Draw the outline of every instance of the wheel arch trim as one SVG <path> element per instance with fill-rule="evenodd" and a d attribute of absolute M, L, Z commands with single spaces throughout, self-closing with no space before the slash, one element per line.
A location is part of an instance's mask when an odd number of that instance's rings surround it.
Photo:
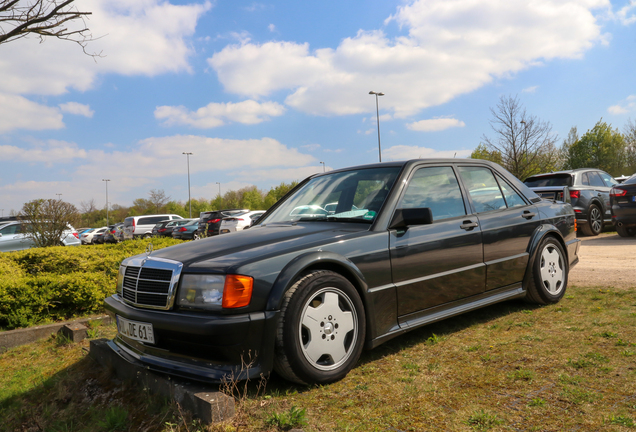
<path fill-rule="evenodd" d="M 531 241 L 529 242 L 528 251 L 529 255 L 528 262 L 524 276 L 522 288 L 527 291 L 528 284 L 532 278 L 533 264 L 537 256 L 540 243 L 548 236 L 555 237 L 560 244 L 565 255 L 564 258 L 569 273 L 569 262 L 568 249 L 564 239 L 560 231 L 553 225 L 542 224 L 538 227 L 533 234 Z"/>

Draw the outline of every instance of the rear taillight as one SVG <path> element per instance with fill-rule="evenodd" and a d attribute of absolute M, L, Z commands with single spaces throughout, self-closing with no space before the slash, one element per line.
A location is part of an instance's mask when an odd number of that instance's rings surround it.
<path fill-rule="evenodd" d="M 111 234 L 115 234 L 116 230 L 114 229 L 110 231 Z"/>
<path fill-rule="evenodd" d="M 610 192 L 610 196 L 618 197 L 625 196 L 627 193 L 627 191 L 623 189 L 616 188 L 612 188 Z"/>
<path fill-rule="evenodd" d="M 570 190 L 570 198 L 572 199 L 576 199 L 580 198 L 580 191 L 578 190 Z"/>
<path fill-rule="evenodd" d="M 162 232 L 166 231 L 166 228 L 162 228 L 158 230 L 158 232 Z"/>
<path fill-rule="evenodd" d="M 78 240 L 79 238 L 79 236 L 77 232 L 73 232 L 73 234 Z"/>
<path fill-rule="evenodd" d="M 187 228 L 183 227 L 178 230 L 178 231 L 182 232 L 187 231 Z"/>
<path fill-rule="evenodd" d="M 208 223 L 218 223 L 221 219 L 216 218 L 218 219 L 213 219 L 208 221 Z"/>

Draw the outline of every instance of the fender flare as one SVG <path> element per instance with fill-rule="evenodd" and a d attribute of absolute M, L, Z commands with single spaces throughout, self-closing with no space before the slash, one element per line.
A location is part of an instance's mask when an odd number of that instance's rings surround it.
<path fill-rule="evenodd" d="M 568 252 L 562 233 L 553 225 L 541 224 L 534 232 L 528 246 L 529 259 L 522 285 L 524 290 L 527 290 L 528 284 L 532 277 L 533 266 L 538 252 L 539 245 L 544 238 L 549 235 L 556 237 L 562 247 L 565 254 L 565 264 L 568 268 L 568 274 L 569 272 L 569 261 Z"/>
<path fill-rule="evenodd" d="M 270 292 L 266 306 L 266 310 L 279 310 L 282 304 L 285 292 L 294 284 L 300 274 L 312 267 L 327 270 L 337 271 L 351 282 L 359 293 L 365 307 L 367 308 L 366 293 L 368 286 L 363 275 L 356 265 L 344 256 L 328 251 L 314 251 L 302 254 L 293 259 L 281 270 L 274 283 Z"/>

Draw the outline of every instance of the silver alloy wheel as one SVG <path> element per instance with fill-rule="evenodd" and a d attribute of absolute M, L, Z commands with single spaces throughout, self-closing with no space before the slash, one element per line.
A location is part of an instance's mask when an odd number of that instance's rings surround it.
<path fill-rule="evenodd" d="M 549 244 L 541 251 L 541 261 L 540 266 L 541 282 L 550 295 L 558 295 L 564 287 L 565 274 L 563 257 L 559 249 L 554 244 Z"/>
<path fill-rule="evenodd" d="M 301 343 L 301 349 L 307 361 L 314 367 L 320 370 L 327 371 L 336 369 L 348 360 L 354 350 L 359 332 L 357 321 L 357 313 L 350 298 L 340 289 L 333 287 L 321 289 L 312 295 L 305 304 L 302 312 L 298 335 Z"/>
<path fill-rule="evenodd" d="M 601 232 L 603 222 L 601 213 L 598 207 L 594 206 L 593 206 L 590 211 L 590 225 L 591 227 L 593 232 L 597 234 Z"/>

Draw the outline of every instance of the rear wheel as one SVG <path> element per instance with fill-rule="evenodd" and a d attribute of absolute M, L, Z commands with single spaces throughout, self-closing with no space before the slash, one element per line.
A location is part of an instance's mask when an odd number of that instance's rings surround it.
<path fill-rule="evenodd" d="M 303 384 L 317 383 L 322 384 L 329 383 L 342 379 L 351 370 L 358 360 L 362 351 L 365 335 L 365 312 L 361 299 L 353 285 L 344 277 L 332 271 L 314 271 L 299 279 L 285 295 L 281 312 L 281 317 L 276 336 L 276 353 L 274 367 L 277 373 L 287 380 Z"/>
<path fill-rule="evenodd" d="M 616 230 L 620 237 L 633 237 L 636 233 L 636 229 L 632 228 L 628 228 L 623 226 L 615 226 Z"/>
<path fill-rule="evenodd" d="M 197 240 L 200 239 L 200 236 L 196 231 L 193 235 L 193 240 Z"/>
<path fill-rule="evenodd" d="M 592 204 L 589 209 L 588 214 L 588 219 L 586 224 L 581 225 L 581 229 L 584 235 L 589 236 L 596 236 L 600 234 L 602 230 L 603 226 L 603 215 L 600 208 L 596 205 Z"/>
<path fill-rule="evenodd" d="M 569 268 L 565 253 L 559 241 L 552 237 L 546 237 L 541 242 L 533 264 L 532 273 L 527 289 L 525 300 L 532 303 L 543 304 L 557 303 L 562 298 L 565 293 L 567 285 Z"/>

